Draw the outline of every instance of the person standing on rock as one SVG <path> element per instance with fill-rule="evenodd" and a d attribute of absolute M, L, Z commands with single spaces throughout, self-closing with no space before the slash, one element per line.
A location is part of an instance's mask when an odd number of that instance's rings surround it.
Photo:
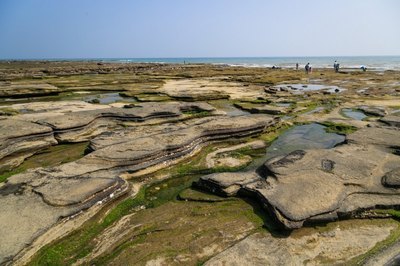
<path fill-rule="evenodd" d="M 339 64 L 336 60 L 334 63 L 334 68 L 336 73 L 340 72 L 339 71 Z"/>
<path fill-rule="evenodd" d="M 297 71 L 299 67 L 299 63 L 296 63 L 296 69 Z"/>
<path fill-rule="evenodd" d="M 307 63 L 305 66 L 305 71 L 307 75 L 309 72 L 310 63 Z"/>

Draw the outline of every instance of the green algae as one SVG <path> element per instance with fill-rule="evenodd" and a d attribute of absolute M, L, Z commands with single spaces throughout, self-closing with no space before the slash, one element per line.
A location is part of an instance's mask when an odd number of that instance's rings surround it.
<path fill-rule="evenodd" d="M 172 177 L 162 181 L 157 181 L 149 184 L 142 188 L 134 198 L 128 198 L 119 202 L 103 217 L 101 212 L 87 222 L 81 227 L 67 236 L 52 243 L 39 250 L 28 265 L 70 265 L 89 254 L 93 249 L 95 245 L 93 239 L 111 225 L 126 215 L 138 211 L 138 210 L 160 208 L 167 203 L 172 202 L 176 202 L 180 193 L 186 189 L 190 188 L 193 182 L 198 180 L 201 175 L 207 173 L 231 171 L 237 171 L 244 167 L 228 167 L 211 169 L 205 168 L 205 156 L 217 147 L 209 145 L 196 155 L 175 166 L 165 169 L 159 171 L 160 176 L 166 173 Z M 248 154 L 252 152 L 244 148 L 241 152 Z M 247 216 L 257 215 L 260 214 L 242 214 Z M 253 212 L 253 207 L 248 210 Z M 255 220 L 259 218 L 252 217 Z M 133 240 L 138 242 L 138 239 Z M 108 261 L 109 258 L 104 260 Z"/>
<path fill-rule="evenodd" d="M 344 135 L 349 134 L 350 134 L 356 131 L 358 129 L 354 126 L 348 125 L 349 124 L 330 122 L 332 121 L 323 121 L 325 122 L 320 122 L 318 123 L 326 127 L 325 130 L 328 133 L 335 133 Z"/>

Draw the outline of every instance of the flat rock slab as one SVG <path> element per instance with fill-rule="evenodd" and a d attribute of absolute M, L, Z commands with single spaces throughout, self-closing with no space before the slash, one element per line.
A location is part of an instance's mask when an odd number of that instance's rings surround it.
<path fill-rule="evenodd" d="M 29 82 L 17 81 L 10 82 L 4 83 L 0 82 L 0 97 L 15 96 L 38 95 L 43 95 L 61 92 L 58 88 L 52 85 L 46 83 L 40 82 L 35 82 L 31 80 Z"/>
<path fill-rule="evenodd" d="M 18 111 L 20 114 L 13 116 L 13 119 L 23 120 L 36 122 L 36 121 L 50 117 L 63 115 L 69 113 L 77 112 L 94 110 L 110 108 L 110 106 L 106 105 L 95 104 L 91 104 L 84 101 L 57 101 L 57 103 L 51 102 L 37 102 L 14 104 L 10 106 L 10 107 Z"/>
<path fill-rule="evenodd" d="M 376 145 L 390 147 L 400 147 L 400 130 L 395 128 L 380 128 L 376 127 L 374 128 L 366 128 L 360 129 L 351 134 L 347 135 L 346 138 L 347 142 L 350 143 L 366 145 Z"/>
<path fill-rule="evenodd" d="M 360 222 L 354 222 L 353 226 L 348 226 L 338 223 L 337 227 L 330 228 L 324 232 L 319 232 L 314 228 L 301 229 L 286 237 L 275 237 L 268 233 L 256 233 L 246 238 L 212 258 L 204 264 L 208 266 L 223 265 L 285 265 L 303 265 L 340 264 L 348 262 L 353 258 L 363 254 L 370 250 L 378 243 L 389 237 L 392 230 L 396 228 L 394 224 L 382 226 Z"/>
<path fill-rule="evenodd" d="M 166 82 L 158 91 L 171 97 L 176 99 L 194 101 L 231 98 L 232 99 L 255 98 L 264 96 L 263 89 L 260 87 L 255 86 L 247 87 L 239 83 L 220 81 L 209 79 L 189 79 L 185 80 L 171 80 Z"/>

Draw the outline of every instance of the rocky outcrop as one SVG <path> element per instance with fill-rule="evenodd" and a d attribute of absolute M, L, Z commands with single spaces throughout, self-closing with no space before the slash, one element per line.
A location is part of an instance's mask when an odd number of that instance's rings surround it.
<path fill-rule="evenodd" d="M 399 188 L 400 186 L 400 167 L 386 173 L 382 178 L 382 185 L 389 187 Z"/>
<path fill-rule="evenodd" d="M 22 163 L 24 159 L 32 155 L 36 152 L 42 149 L 61 142 L 80 142 L 89 140 L 104 132 L 108 132 L 112 129 L 118 128 L 117 124 L 123 121 L 138 122 L 139 124 L 146 121 L 154 119 L 161 119 L 163 123 L 169 119 L 182 119 L 187 117 L 186 113 L 195 114 L 198 112 L 207 112 L 211 113 L 216 109 L 207 103 L 144 103 L 133 108 L 120 108 L 101 105 L 94 105 L 78 101 L 71 101 L 66 103 L 62 102 L 58 105 L 43 103 L 19 104 L 15 105 L 16 110 L 31 110 L 11 118 L 0 120 L 0 138 L 1 142 L 0 147 L 0 171 L 12 169 Z"/>
<path fill-rule="evenodd" d="M 94 140 L 93 152 L 76 161 L 49 168 L 39 168 L 30 170 L 25 173 L 11 176 L 6 183 L 0 190 L 0 211 L 3 215 L 0 219 L 0 233 L 3 237 L 0 246 L 0 262 L 14 256 L 41 234 L 53 226 L 63 217 L 68 217 L 88 208 L 99 202 L 107 201 L 126 192 L 128 188 L 128 183 L 119 177 L 123 173 L 127 172 L 132 173 L 157 165 L 166 166 L 197 151 L 205 144 L 211 141 L 218 141 L 230 138 L 239 138 L 262 133 L 267 127 L 275 125 L 280 120 L 262 115 L 256 116 L 205 118 L 185 128 L 183 124 L 171 131 L 165 128 L 150 136 L 144 136 L 143 131 L 139 130 L 132 134 L 126 129 L 127 138 L 121 139 L 121 134 L 111 134 L 114 138 L 100 138 Z M 6 232 L 17 232 L 11 235 Z"/>
<path fill-rule="evenodd" d="M 25 158 L 30 156 L 38 150 L 41 149 L 46 148 L 57 143 L 53 136 L 52 130 L 50 127 L 29 122 L 11 119 L 0 120 L 0 171 L 8 170 L 20 164 Z"/>
<path fill-rule="evenodd" d="M 230 138 L 235 138 L 253 135 L 262 133 L 265 129 L 276 124 L 279 120 L 266 116 L 258 115 L 256 116 L 224 117 L 209 119 L 203 119 L 201 124 L 198 124 L 177 130 L 174 128 L 161 133 L 143 137 L 143 132 L 129 132 L 114 134 L 110 136 L 102 136 L 92 141 L 91 146 L 94 151 L 83 159 L 93 162 L 100 162 L 100 166 L 109 165 L 113 167 L 123 167 L 127 171 L 137 171 L 153 165 L 164 163 L 177 158 L 190 154 L 203 145 L 211 141 L 217 141 Z M 122 143 L 120 137 L 122 133 L 125 137 Z"/>
<path fill-rule="evenodd" d="M 386 149 L 382 149 L 382 144 L 388 144 L 385 139 L 385 135 L 395 137 L 397 142 L 400 138 L 400 130 L 368 128 L 363 131 L 373 130 L 368 134 L 356 133 L 348 136 L 353 144 L 341 145 L 329 150 L 318 149 L 308 150 L 298 150 L 283 156 L 278 156 L 269 160 L 255 172 L 241 173 L 225 173 L 208 175 L 201 178 L 197 185 L 215 192 L 229 196 L 244 194 L 256 197 L 284 227 L 289 229 L 298 228 L 307 222 L 336 220 L 341 217 L 348 217 L 360 211 L 381 206 L 391 207 L 400 205 L 400 190 L 398 190 L 400 157 L 391 153 Z M 377 138 L 376 145 L 372 145 L 373 137 Z M 378 131 L 390 130 L 382 134 Z"/>

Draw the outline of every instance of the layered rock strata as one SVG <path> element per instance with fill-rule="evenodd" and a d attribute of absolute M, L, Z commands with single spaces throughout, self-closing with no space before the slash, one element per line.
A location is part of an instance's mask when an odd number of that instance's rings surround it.
<path fill-rule="evenodd" d="M 53 131 L 50 127 L 29 122 L 10 119 L 0 120 L 0 171 L 8 170 L 20 164 L 25 158 L 30 156 L 38 150 L 48 147 L 57 143 L 53 135 Z"/>
<path fill-rule="evenodd" d="M 122 195 L 128 191 L 129 185 L 126 181 L 114 175 L 104 172 L 102 173 L 66 176 L 59 172 L 61 168 L 51 168 L 47 169 L 41 169 L 23 174 L 15 175 L 9 178 L 7 183 L 0 190 L 0 211 L 2 214 L 0 218 L 0 234 L 2 239 L 0 242 L 0 262 L 11 262 L 16 255 L 20 256 L 22 250 L 29 248 L 33 241 L 54 226 L 58 224 L 66 221 L 71 217 L 91 207 L 97 203 L 104 203 L 109 201 Z"/>
<path fill-rule="evenodd" d="M 202 111 L 211 112 L 215 108 L 205 103 L 195 103 L 191 104 L 181 103 L 144 103 L 131 108 L 120 108 L 112 107 L 104 109 L 100 109 L 68 113 L 58 116 L 49 117 L 45 119 L 36 121 L 40 124 L 48 126 L 53 129 L 56 139 L 60 142 L 79 142 L 88 140 L 101 133 L 108 131 L 109 126 L 113 126 L 113 122 L 119 121 L 142 122 L 153 119 L 166 119 L 183 117 L 183 113 L 187 111 Z"/>
<path fill-rule="evenodd" d="M 22 163 L 24 159 L 30 156 L 39 150 L 61 142 L 80 142 L 89 140 L 104 132 L 108 132 L 112 129 L 118 128 L 117 123 L 121 121 L 128 121 L 141 123 L 153 119 L 161 119 L 161 122 L 165 122 L 169 119 L 181 119 L 185 117 L 185 112 L 193 113 L 200 112 L 212 112 L 216 109 L 206 103 L 164 103 L 160 104 L 150 103 L 144 103 L 129 109 L 98 105 L 94 105 L 77 101 L 67 104 L 61 103 L 58 107 L 50 106 L 54 104 L 44 103 L 26 104 L 18 105 L 19 108 L 31 108 L 32 113 L 21 114 L 5 119 L 0 120 L 0 170 L 7 170 L 15 167 Z"/>
<path fill-rule="evenodd" d="M 185 128 L 164 132 L 147 137 L 139 130 L 122 142 L 119 134 L 110 134 L 115 137 L 114 141 L 109 138 L 95 140 L 97 145 L 93 152 L 78 160 L 55 167 L 33 169 L 21 174 L 11 176 L 6 183 L 0 190 L 0 211 L 3 215 L 0 219 L 0 235 L 3 236 L 0 246 L 0 261 L 10 260 L 26 246 L 43 233 L 56 224 L 64 217 L 68 217 L 88 208 L 97 203 L 105 202 L 126 192 L 128 188 L 127 182 L 119 177 L 122 173 L 138 171 L 156 165 L 165 165 L 177 159 L 192 154 L 206 143 L 231 138 L 238 138 L 261 133 L 269 126 L 274 126 L 280 120 L 264 115 L 232 117 L 220 117 L 212 119 L 201 119 L 200 122 Z M 18 232 L 10 235 L 6 232 Z"/>

